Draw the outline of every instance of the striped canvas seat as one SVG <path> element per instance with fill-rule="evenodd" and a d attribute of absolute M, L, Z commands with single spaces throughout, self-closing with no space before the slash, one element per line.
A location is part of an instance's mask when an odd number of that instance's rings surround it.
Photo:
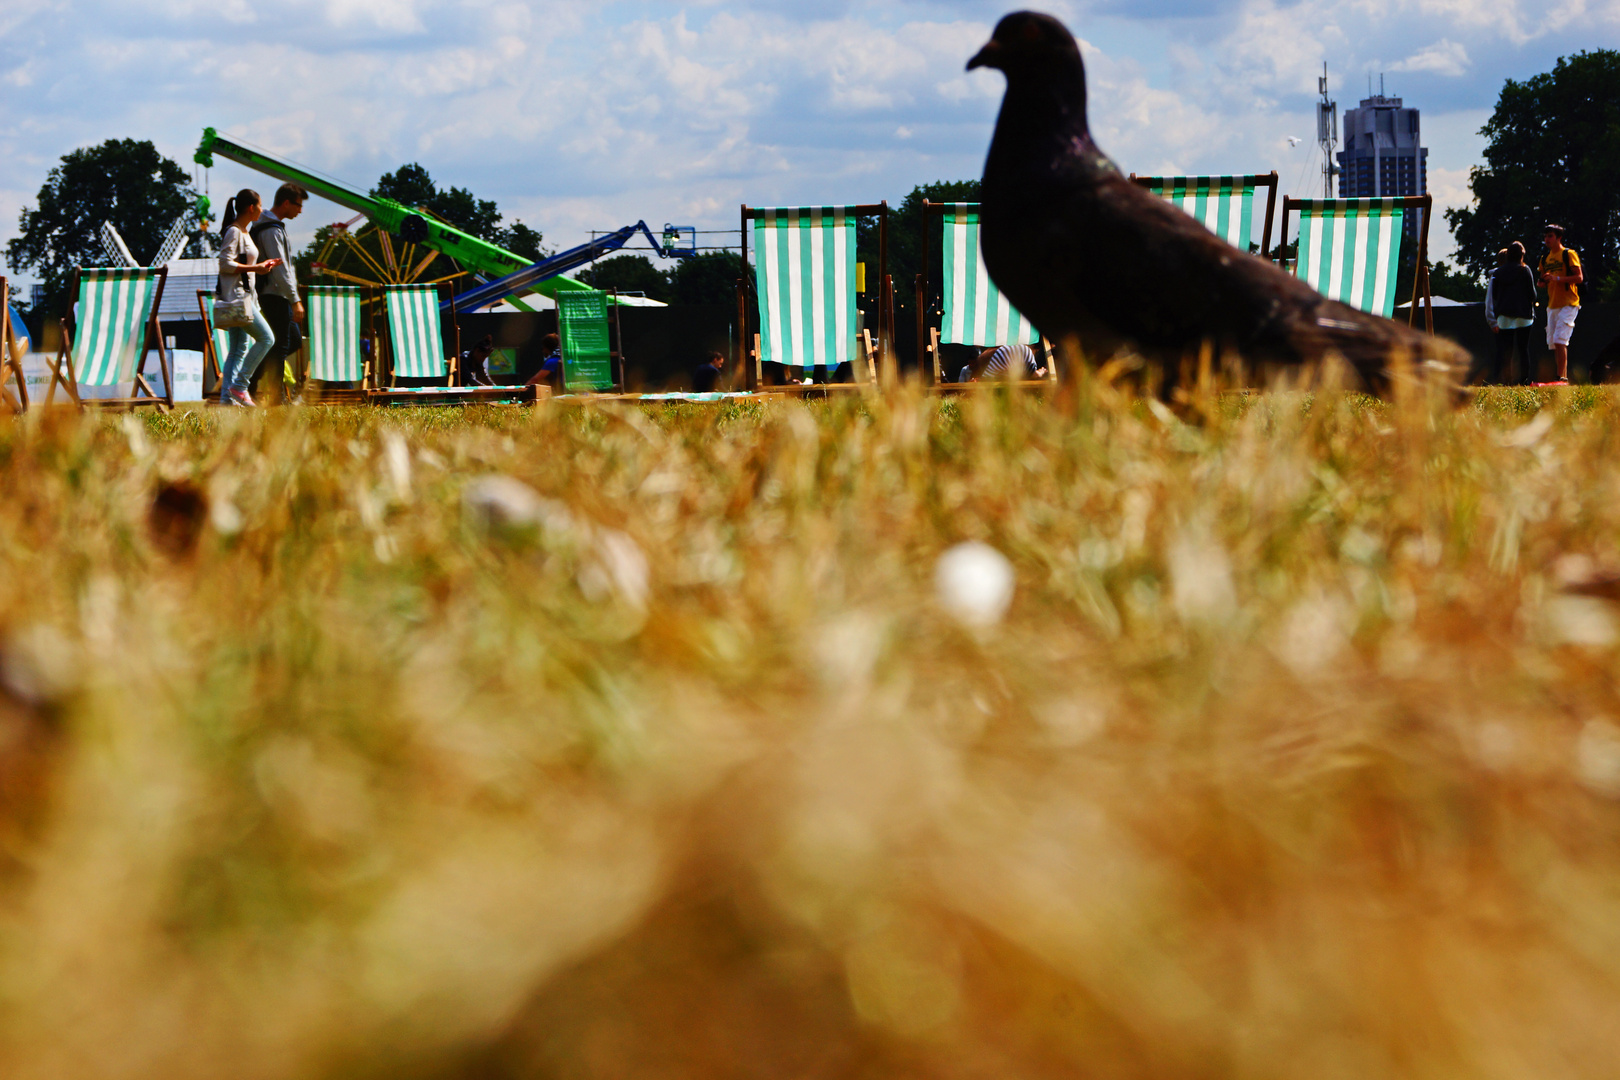
<path fill-rule="evenodd" d="M 438 290 L 433 285 L 399 285 L 386 288 L 387 310 L 395 378 L 442 378 L 449 375 L 442 338 Z"/>
<path fill-rule="evenodd" d="M 856 214 L 850 206 L 753 209 L 756 276 L 760 313 L 760 360 L 802 369 L 824 366 L 828 368 L 856 359 Z"/>
<path fill-rule="evenodd" d="M 208 344 L 212 357 L 212 366 L 216 377 L 222 377 L 223 366 L 229 354 L 229 331 L 215 326 L 213 317 L 215 298 L 211 293 L 199 291 L 198 298 L 208 336 Z"/>
<path fill-rule="evenodd" d="M 1031 344 L 1039 341 L 1039 331 L 1007 301 L 991 279 L 983 261 L 979 241 L 979 206 L 975 203 L 945 204 L 942 216 L 943 315 L 940 336 L 941 343 L 986 346 L 1018 343 Z"/>
<path fill-rule="evenodd" d="M 336 287 L 318 286 L 307 289 L 305 297 L 309 332 L 307 344 L 310 378 L 328 382 L 361 382 L 365 376 L 361 348 L 360 319 L 361 289 L 357 287 Z"/>
<path fill-rule="evenodd" d="M 159 272 L 142 268 L 118 269 L 83 269 L 79 275 L 77 327 L 71 358 L 77 383 L 82 386 L 103 387 L 132 379 L 145 346 L 145 332 L 159 294 Z"/>
<path fill-rule="evenodd" d="M 1295 273 L 1329 298 L 1386 318 L 1393 315 L 1404 211 L 1403 198 L 1289 200 L 1287 205 L 1299 210 L 1299 256 Z"/>
<path fill-rule="evenodd" d="M 1264 176 L 1133 177 L 1134 182 L 1184 210 L 1224 240 L 1245 252 L 1249 251 L 1254 220 L 1254 198 L 1257 187 L 1268 186 L 1274 198 L 1276 176 Z M 1273 206 L 1268 198 L 1267 221 Z"/>

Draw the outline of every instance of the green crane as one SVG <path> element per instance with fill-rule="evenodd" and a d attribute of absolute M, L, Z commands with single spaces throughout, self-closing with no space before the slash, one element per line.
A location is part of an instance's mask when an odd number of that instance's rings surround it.
<path fill-rule="evenodd" d="M 474 272 L 492 278 L 503 277 L 529 265 L 531 261 L 388 198 L 370 196 L 284 162 L 258 150 L 247 148 L 220 135 L 213 127 L 206 127 L 193 161 L 209 169 L 213 166 L 215 153 L 284 182 L 295 182 L 334 203 L 363 214 L 379 227 L 409 243 L 418 244 L 443 253 Z M 590 288 L 568 277 L 554 276 L 523 290 L 554 298 L 557 292 Z"/>

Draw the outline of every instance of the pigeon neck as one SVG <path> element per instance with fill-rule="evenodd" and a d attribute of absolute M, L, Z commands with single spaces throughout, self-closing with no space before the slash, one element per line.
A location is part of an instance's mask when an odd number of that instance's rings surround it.
<path fill-rule="evenodd" d="M 1087 117 L 1087 97 L 1083 72 L 1065 73 L 1055 77 L 1050 74 L 1010 78 L 1001 113 L 1001 124 L 1009 122 L 1033 140 L 1059 144 L 1071 152 L 1076 146 L 1092 146 Z"/>

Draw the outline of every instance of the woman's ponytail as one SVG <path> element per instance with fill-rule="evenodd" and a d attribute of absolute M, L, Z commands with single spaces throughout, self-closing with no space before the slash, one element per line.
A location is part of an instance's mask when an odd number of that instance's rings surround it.
<path fill-rule="evenodd" d="M 235 223 L 236 219 L 247 207 L 260 204 L 260 196 L 256 191 L 244 188 L 226 201 L 221 224 L 221 231 Z"/>

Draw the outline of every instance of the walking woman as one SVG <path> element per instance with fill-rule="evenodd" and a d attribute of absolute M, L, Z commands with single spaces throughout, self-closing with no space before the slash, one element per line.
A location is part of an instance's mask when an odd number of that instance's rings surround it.
<path fill-rule="evenodd" d="M 260 195 L 250 189 L 244 189 L 227 201 L 223 219 L 228 224 L 223 234 L 220 254 L 218 303 L 230 303 L 246 297 L 252 322 L 228 329 L 229 350 L 221 374 L 221 405 L 253 407 L 255 403 L 249 393 L 249 385 L 262 360 L 274 344 L 274 334 L 259 307 L 254 275 L 267 272 L 281 263 L 277 258 L 258 263 L 259 251 L 248 230 L 262 214 Z"/>
<path fill-rule="evenodd" d="M 1503 382 L 1511 382 L 1507 361 L 1510 355 L 1515 358 L 1518 383 L 1528 386 L 1535 382 L 1530 364 L 1529 345 L 1536 304 L 1536 281 L 1534 273 L 1526 264 L 1526 248 L 1516 240 L 1500 253 L 1500 265 L 1491 277 L 1487 292 L 1489 315 L 1495 318 L 1491 330 L 1497 337 L 1496 376 Z"/>

